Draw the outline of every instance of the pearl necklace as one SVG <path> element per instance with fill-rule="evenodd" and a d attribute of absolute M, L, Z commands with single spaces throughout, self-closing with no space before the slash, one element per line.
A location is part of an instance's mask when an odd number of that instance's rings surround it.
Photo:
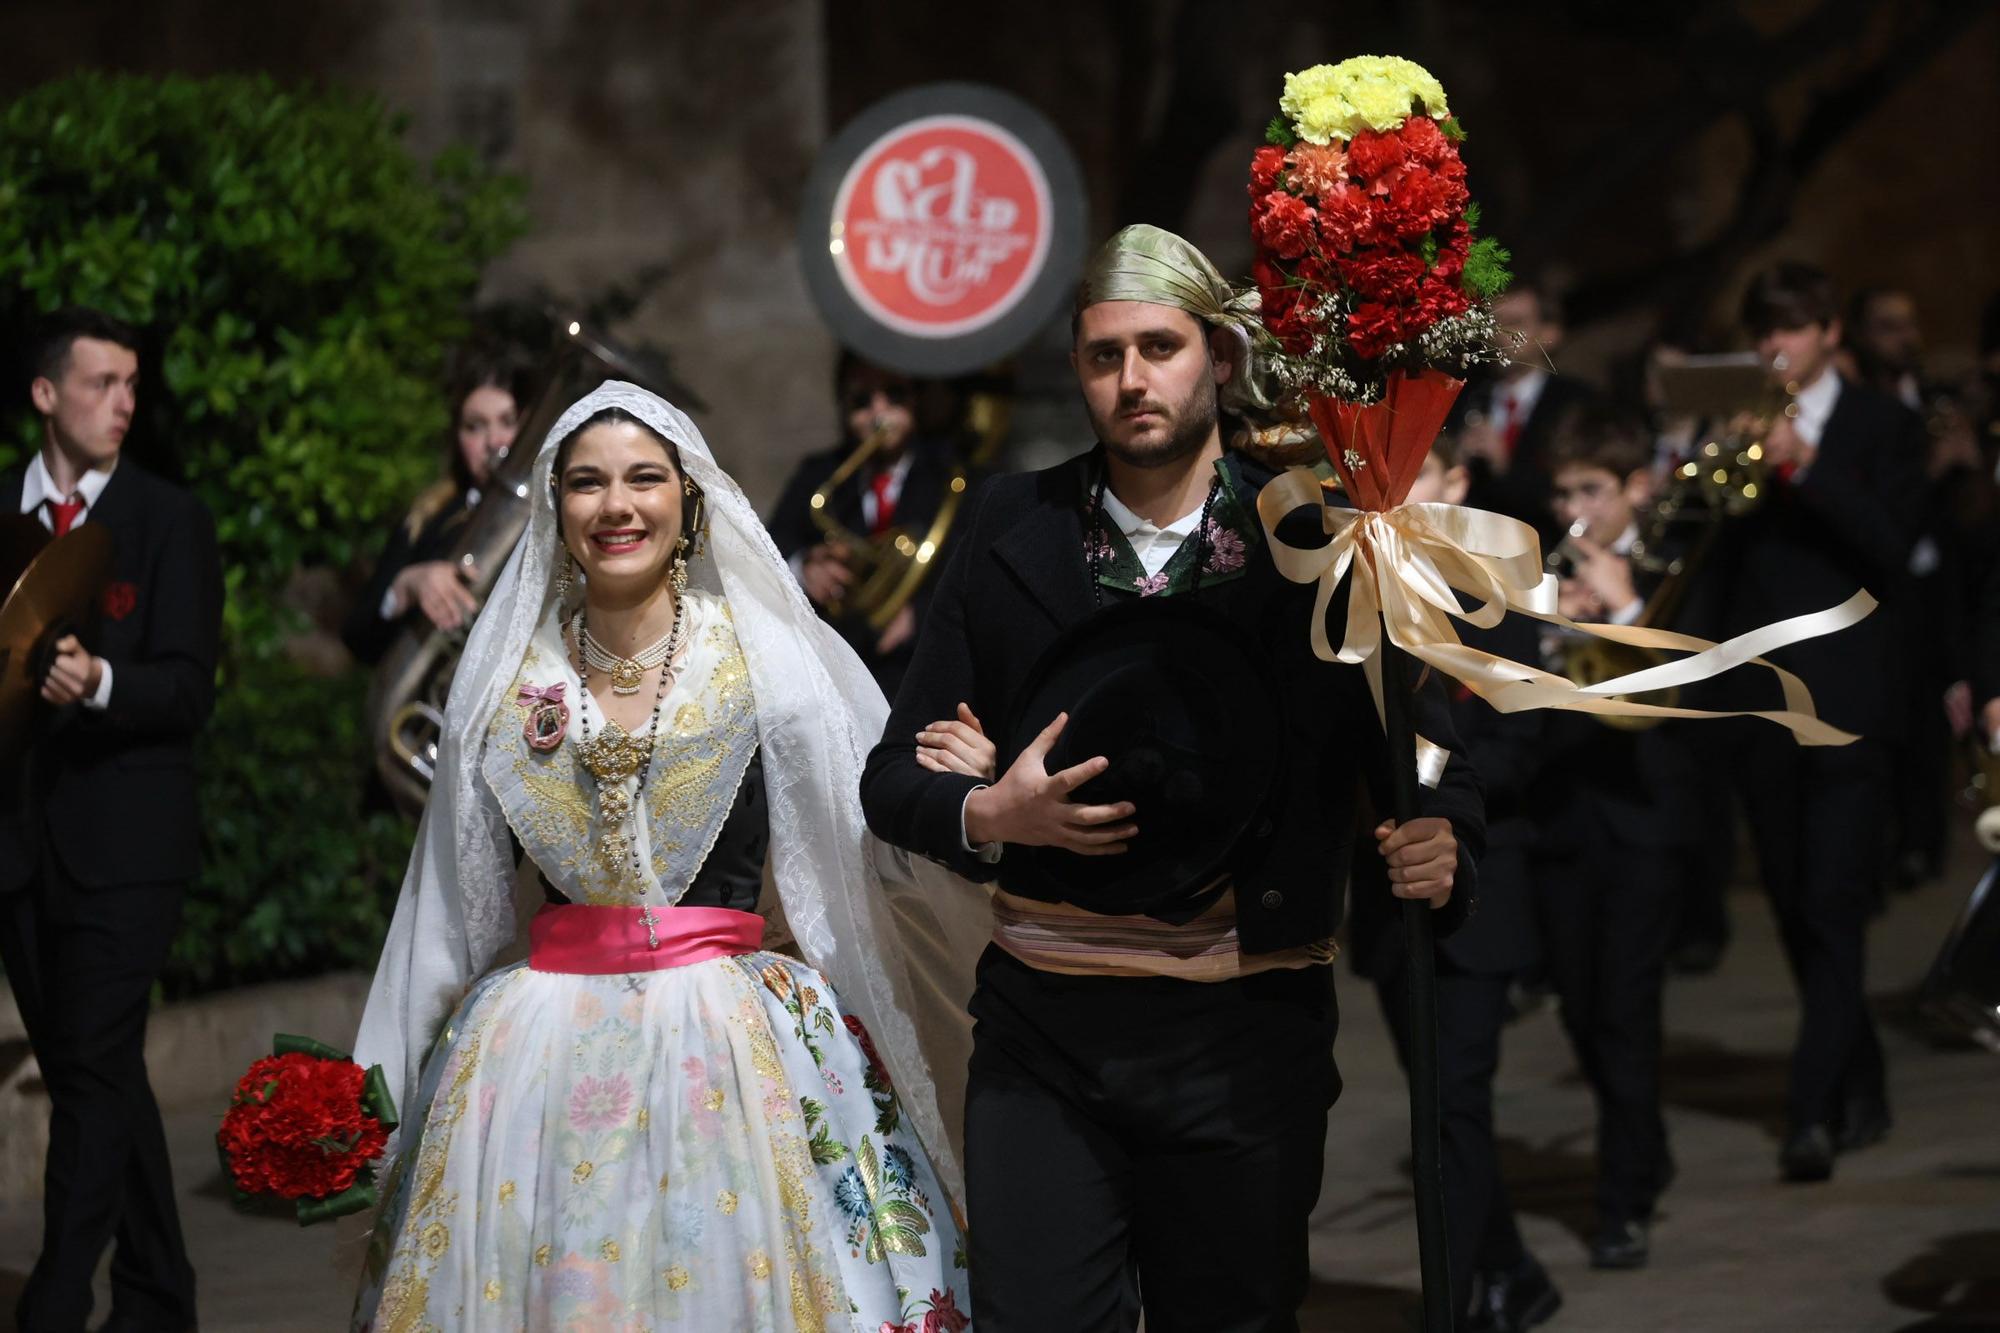
<path fill-rule="evenodd" d="M 668 665 L 678 655 L 685 643 L 687 622 L 681 600 L 677 599 L 675 619 L 670 630 L 657 641 L 629 657 L 622 657 L 607 650 L 589 631 L 586 625 L 580 627 L 580 639 L 584 658 L 589 667 L 608 676 L 615 694 L 627 696 L 638 692 L 645 673 L 657 667 L 665 666 L 665 675 L 674 675 L 678 669 Z"/>

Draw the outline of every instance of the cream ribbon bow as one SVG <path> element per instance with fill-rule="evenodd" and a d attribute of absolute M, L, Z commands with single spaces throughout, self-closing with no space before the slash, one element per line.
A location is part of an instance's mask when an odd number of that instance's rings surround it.
<path fill-rule="evenodd" d="M 1278 571 L 1293 582 L 1318 584 L 1311 630 L 1312 647 L 1321 660 L 1363 664 L 1380 708 L 1380 638 L 1384 627 L 1395 646 L 1457 680 L 1503 714 L 1543 707 L 1629 717 L 1761 717 L 1790 729 L 1803 745 L 1840 745 L 1857 739 L 1817 718 L 1809 690 L 1795 675 L 1763 659 L 1765 653 L 1855 624 L 1876 608 L 1875 599 L 1861 590 L 1836 607 L 1768 625 L 1720 643 L 1652 628 L 1573 622 L 1556 612 L 1556 578 L 1543 570 L 1539 539 L 1528 524 L 1491 512 L 1438 503 L 1406 504 L 1381 512 L 1326 506 L 1319 480 L 1308 468 L 1294 468 L 1274 479 L 1259 493 L 1258 508 Z M 1457 637 L 1453 617 L 1486 629 L 1496 625 L 1511 610 L 1583 635 L 1635 647 L 1674 650 L 1691 654 L 1588 686 L 1466 645 Z M 1746 664 L 1764 667 L 1778 677 L 1786 706 L 1782 709 L 1715 711 L 1637 702 L 1624 696 L 1686 685 Z M 1279 522 L 1308 504 L 1319 509 L 1329 541 L 1320 547 L 1294 547 L 1277 537 Z M 1333 593 L 1353 573 L 1342 645 L 1332 647 L 1325 622 Z M 1465 610 L 1460 593 L 1479 604 Z"/>

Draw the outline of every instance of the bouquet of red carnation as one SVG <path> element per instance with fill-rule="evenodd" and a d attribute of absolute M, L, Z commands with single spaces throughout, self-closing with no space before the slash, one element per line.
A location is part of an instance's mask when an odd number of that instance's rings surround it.
<path fill-rule="evenodd" d="M 296 1201 L 301 1226 L 372 1207 L 376 1201 L 374 1165 L 385 1149 L 388 1132 L 397 1126 L 397 1116 L 380 1065 L 364 1070 L 347 1054 L 306 1038 L 281 1034 L 274 1039 L 272 1056 L 255 1062 L 239 1082 L 217 1137 L 217 1147 L 240 1204 L 263 1194 Z"/>
<path fill-rule="evenodd" d="M 1475 238 L 1479 212 L 1468 193 L 1458 145 L 1464 137 L 1435 78 L 1404 58 L 1370 56 L 1287 74 L 1280 108 L 1252 162 L 1250 190 L 1255 279 L 1265 326 L 1283 350 L 1270 359 L 1288 391 L 1303 398 L 1353 499 L 1367 509 L 1399 503 L 1469 369 L 1501 360 L 1488 302 L 1507 284 L 1506 252 L 1492 240 Z M 1385 434 L 1390 420 L 1418 447 L 1398 447 Z"/>

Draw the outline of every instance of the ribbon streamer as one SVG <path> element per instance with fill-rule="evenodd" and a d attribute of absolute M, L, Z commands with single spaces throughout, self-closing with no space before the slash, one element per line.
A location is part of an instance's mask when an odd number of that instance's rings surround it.
<path fill-rule="evenodd" d="M 1610 716 L 1708 718 L 1754 716 L 1785 726 L 1806 745 L 1841 745 L 1857 738 L 1817 718 L 1809 690 L 1797 676 L 1767 661 L 1762 654 L 1855 624 L 1875 609 L 1876 601 L 1863 590 L 1836 607 L 1759 628 L 1720 643 L 1653 628 L 1575 623 L 1556 612 L 1556 578 L 1543 569 L 1538 535 L 1526 523 L 1490 512 L 1437 503 L 1407 504 L 1379 512 L 1326 506 L 1318 478 L 1307 468 L 1294 468 L 1274 479 L 1258 496 L 1258 508 L 1278 570 L 1294 583 L 1318 583 L 1311 633 L 1314 652 L 1321 660 L 1363 665 L 1380 708 L 1379 645 L 1384 625 L 1395 646 L 1443 672 L 1504 713 L 1550 707 Z M 1454 617 L 1484 629 L 1495 626 L 1511 610 L 1586 636 L 1632 646 L 1686 652 L 1683 657 L 1588 686 L 1463 644 L 1451 622 Z M 1622 696 L 1671 688 L 1710 678 L 1741 665 L 1762 666 L 1779 679 L 1783 709 L 1713 711 L 1639 702 Z M 1326 545 L 1300 548 L 1280 539 L 1276 529 L 1285 518 L 1306 505 L 1319 509 Z M 1353 571 L 1342 644 L 1334 649 L 1325 623 L 1333 594 Z M 1480 603 L 1465 610 L 1460 593 Z"/>

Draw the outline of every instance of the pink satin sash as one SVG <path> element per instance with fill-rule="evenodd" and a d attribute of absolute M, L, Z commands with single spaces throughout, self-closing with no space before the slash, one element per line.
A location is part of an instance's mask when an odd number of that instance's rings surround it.
<path fill-rule="evenodd" d="M 545 904 L 530 923 L 530 969 L 558 974 L 609 975 L 668 969 L 758 951 L 765 921 L 754 913 L 707 907 L 651 907 L 653 927 L 650 939 L 642 908 L 580 904 Z"/>

